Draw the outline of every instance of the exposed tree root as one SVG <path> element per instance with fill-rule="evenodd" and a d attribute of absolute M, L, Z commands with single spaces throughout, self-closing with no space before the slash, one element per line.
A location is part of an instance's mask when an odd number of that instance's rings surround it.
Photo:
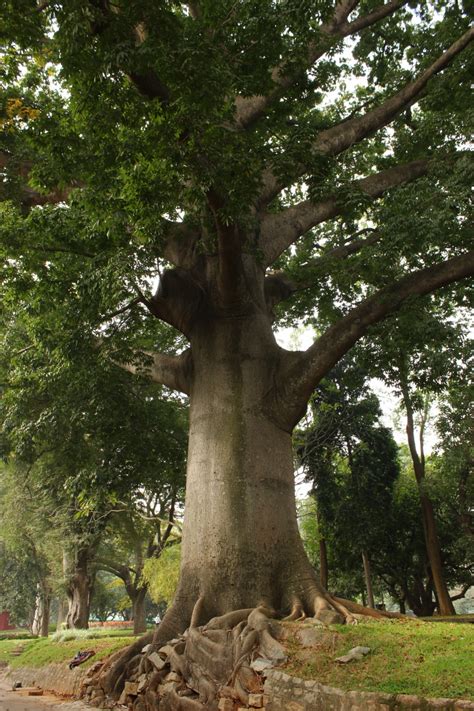
<path fill-rule="evenodd" d="M 265 605 L 230 612 L 203 622 L 210 608 L 201 596 L 187 615 L 187 625 L 175 607 L 171 608 L 157 632 L 143 637 L 125 650 L 116 654 L 85 680 L 83 694 L 92 705 L 111 708 L 118 702 L 135 711 L 216 711 L 221 696 L 235 701 L 235 707 L 248 705 L 250 693 L 263 693 L 262 670 L 282 664 L 286 661 L 285 649 L 279 640 L 285 637 L 286 629 L 276 618 L 276 612 Z M 356 621 L 355 615 L 366 615 L 372 617 L 400 617 L 401 615 L 373 610 L 315 589 L 301 597 L 293 596 L 291 613 L 285 620 L 300 620 L 313 616 L 326 624 L 345 621 L 350 624 Z"/>
<path fill-rule="evenodd" d="M 332 597 L 332 600 L 343 606 L 348 610 L 353 613 L 375 618 L 393 618 L 402 619 L 406 617 L 406 616 L 400 613 L 390 612 L 383 610 L 377 610 L 360 605 L 352 601 L 336 597 Z"/>

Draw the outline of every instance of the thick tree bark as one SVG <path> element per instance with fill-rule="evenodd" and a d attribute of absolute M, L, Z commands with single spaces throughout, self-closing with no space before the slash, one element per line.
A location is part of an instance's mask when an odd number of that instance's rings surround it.
<path fill-rule="evenodd" d="M 433 506 L 431 499 L 426 491 L 425 480 L 425 465 L 423 453 L 419 455 L 416 447 L 414 425 L 414 415 L 406 381 L 402 381 L 402 392 L 407 415 L 407 421 L 406 432 L 415 475 L 419 491 L 422 514 L 425 543 L 440 615 L 448 616 L 456 614 L 449 593 L 444 576 L 443 565 Z"/>
<path fill-rule="evenodd" d="M 139 588 L 136 593 L 136 594 L 132 599 L 132 608 L 133 630 L 134 636 L 146 632 L 146 615 L 145 604 L 147 589 L 145 588 Z"/>
<path fill-rule="evenodd" d="M 319 549 L 320 571 L 320 582 L 322 586 L 326 589 L 328 588 L 328 576 L 329 572 L 328 565 L 327 546 L 325 538 L 320 538 L 319 543 Z"/>
<path fill-rule="evenodd" d="M 303 549 L 296 522 L 291 435 L 279 429 L 262 410 L 261 403 L 272 382 L 282 354 L 271 331 L 270 318 L 266 313 L 251 313 L 235 318 L 223 316 L 203 320 L 196 328 L 192 338 L 194 376 L 191 391 L 190 426 L 185 520 L 183 533 L 181 581 L 174 606 L 183 612 L 182 626 L 188 626 L 194 608 L 194 623 L 198 623 L 234 609 L 251 608 L 263 603 L 283 613 L 289 612 L 294 605 L 307 608 L 312 614 L 325 602 Z"/>
<path fill-rule="evenodd" d="M 373 592 L 372 583 L 370 561 L 366 550 L 362 551 L 362 556 L 364 571 L 364 575 L 366 586 L 368 602 L 368 606 L 373 609 L 375 609 L 375 604 Z"/>
<path fill-rule="evenodd" d="M 91 598 L 94 581 L 94 577 L 89 571 L 90 553 L 90 549 L 82 549 L 77 554 L 74 569 L 67 582 L 66 592 L 68 600 L 68 611 L 66 621 L 67 628 L 88 629 Z"/>

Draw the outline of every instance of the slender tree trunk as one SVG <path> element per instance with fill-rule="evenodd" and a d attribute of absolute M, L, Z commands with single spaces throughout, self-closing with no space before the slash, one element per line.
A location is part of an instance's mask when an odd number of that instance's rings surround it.
<path fill-rule="evenodd" d="M 423 617 L 428 617 L 432 616 L 437 604 L 433 600 L 433 589 L 429 580 L 425 588 L 421 576 L 416 576 L 412 588 L 407 587 L 406 596 L 406 600 L 416 616 Z"/>
<path fill-rule="evenodd" d="M 372 585 L 371 572 L 370 561 L 367 552 L 362 550 L 362 556 L 364 571 L 364 576 L 366 585 L 368 604 L 370 608 L 375 609 L 375 603 L 374 599 Z"/>
<path fill-rule="evenodd" d="M 320 538 L 319 542 L 320 574 L 320 582 L 323 588 L 328 589 L 328 567 L 327 546 L 325 538 Z"/>
<path fill-rule="evenodd" d="M 403 598 L 399 598 L 398 602 L 400 614 L 406 614 L 406 606 L 405 601 Z"/>
<path fill-rule="evenodd" d="M 136 594 L 132 600 L 133 632 L 136 635 L 146 632 L 146 624 L 145 605 L 147 589 L 145 588 L 139 588 L 136 593 Z"/>
<path fill-rule="evenodd" d="M 63 625 L 66 620 L 67 610 L 67 601 L 62 597 L 58 598 L 57 610 L 57 614 L 56 631 L 60 631 Z"/>
<path fill-rule="evenodd" d="M 455 610 L 451 600 L 444 576 L 441 550 L 437 533 L 434 511 L 432 503 L 425 489 L 425 464 L 422 450 L 420 457 L 416 448 L 413 411 L 406 382 L 401 384 L 407 416 L 407 423 L 406 432 L 414 470 L 419 492 L 422 512 L 423 526 L 427 553 L 439 608 L 439 613 L 446 616 L 455 614 Z"/>
<path fill-rule="evenodd" d="M 45 583 L 38 583 L 37 590 L 36 603 L 34 617 L 32 625 L 32 632 L 34 636 L 48 637 L 49 631 L 50 610 L 51 600 L 49 586 Z"/>

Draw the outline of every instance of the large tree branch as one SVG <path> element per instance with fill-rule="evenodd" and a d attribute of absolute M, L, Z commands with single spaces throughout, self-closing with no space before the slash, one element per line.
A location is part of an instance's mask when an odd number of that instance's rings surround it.
<path fill-rule="evenodd" d="M 346 208 L 345 202 L 336 195 L 331 195 L 317 203 L 307 200 L 290 207 L 279 213 L 268 213 L 263 217 L 261 225 L 259 246 L 264 256 L 265 265 L 273 263 L 286 249 L 302 235 L 316 225 L 343 214 Z M 357 181 L 353 182 L 353 189 L 359 191 L 366 197 L 373 199 L 379 198 L 389 189 L 414 180 L 426 174 L 429 167 L 429 161 L 425 159 L 390 168 Z"/>
<path fill-rule="evenodd" d="M 289 432 L 304 414 L 309 397 L 318 383 L 356 342 L 365 335 L 370 326 L 379 322 L 399 309 L 408 298 L 427 294 L 449 284 L 474 275 L 474 250 L 436 265 L 416 271 L 363 301 L 331 327 L 305 352 L 288 352 L 276 379 L 276 385 L 267 396 L 265 406 L 268 413 L 276 423 Z"/>
<path fill-rule="evenodd" d="M 265 293 L 267 305 L 271 310 L 277 304 L 289 298 L 296 292 L 312 288 L 320 275 L 327 274 L 333 264 L 334 260 L 342 260 L 353 254 L 360 252 L 364 248 L 372 246 L 380 241 L 382 235 L 377 230 L 370 228 L 361 230 L 358 234 L 365 232 L 373 232 L 370 236 L 363 239 L 354 239 L 342 245 L 329 249 L 320 256 L 308 262 L 304 269 L 311 269 L 311 277 L 305 277 L 304 273 L 296 281 L 283 271 L 269 273 L 265 278 Z"/>
<path fill-rule="evenodd" d="M 387 100 L 383 104 L 361 116 L 342 123 L 320 133 L 314 144 L 314 151 L 319 154 L 330 155 L 336 155 L 362 140 L 389 123 L 403 110 L 412 104 L 425 88 L 431 78 L 448 66 L 455 57 L 467 47 L 474 37 L 474 28 L 471 28 L 455 42 L 422 73 L 419 77 Z"/>
<path fill-rule="evenodd" d="M 17 162 L 14 156 L 5 151 L 0 151 L 0 171 L 7 174 L 11 171 L 15 179 L 21 178 L 21 183 L 17 198 L 20 203 L 25 210 L 31 209 L 32 207 L 53 204 L 65 203 L 73 189 L 84 187 L 80 181 L 74 181 L 68 186 L 61 188 L 56 188 L 49 193 L 41 192 L 28 185 L 28 180 L 34 164 L 30 161 L 25 161 Z"/>
<path fill-rule="evenodd" d="M 155 382 L 165 386 L 171 389 L 179 391 L 189 395 L 190 393 L 192 381 L 192 361 L 191 350 L 187 349 L 181 355 L 175 356 L 153 352 L 144 351 L 140 354 L 132 361 L 120 361 L 114 359 L 114 363 L 123 369 L 133 374 L 137 374 L 148 378 Z"/>
<path fill-rule="evenodd" d="M 160 79 L 156 73 L 151 70 L 146 70 L 148 71 L 140 73 L 134 72 L 129 72 L 126 74 L 142 96 L 151 99 L 159 99 L 162 105 L 168 104 L 170 99 L 170 93 L 168 88 Z"/>
<path fill-rule="evenodd" d="M 471 587 L 474 583 L 474 578 L 467 583 L 465 584 L 464 585 L 459 593 L 454 595 L 450 596 L 451 602 L 464 598 L 466 594 Z"/>
<path fill-rule="evenodd" d="M 200 235 L 198 231 L 184 222 L 180 223 L 167 222 L 166 238 L 163 255 L 166 259 L 174 265 L 189 270 L 196 266 L 196 261 L 198 260 L 197 245 Z"/>
<path fill-rule="evenodd" d="M 321 131 L 314 142 L 312 149 L 312 155 L 336 156 L 356 144 L 360 142 L 388 124 L 404 110 L 412 105 L 422 94 L 431 78 L 448 66 L 456 56 L 462 52 L 474 38 L 474 28 L 470 28 L 440 56 L 416 79 L 388 99 L 384 103 L 361 116 L 344 121 L 328 129 Z M 286 186 L 268 167 L 265 172 L 262 192 L 259 199 L 259 204 L 268 203 Z M 298 167 L 293 180 L 308 172 L 307 167 L 302 165 Z"/>
<path fill-rule="evenodd" d="M 235 121 L 238 126 L 243 129 L 252 126 L 287 89 L 294 85 L 303 72 L 307 71 L 333 46 L 335 41 L 359 32 L 379 22 L 393 13 L 409 0 L 393 0 L 380 6 L 370 13 L 360 16 L 351 22 L 347 22 L 347 18 L 359 3 L 359 0 L 342 0 L 336 3 L 332 20 L 328 23 L 323 24 L 319 29 L 317 38 L 313 39 L 308 45 L 305 64 L 299 72 L 289 71 L 287 62 L 283 62 L 271 70 L 271 77 L 275 87 L 266 95 L 258 95 L 250 97 L 237 96 L 235 103 L 236 110 Z"/>

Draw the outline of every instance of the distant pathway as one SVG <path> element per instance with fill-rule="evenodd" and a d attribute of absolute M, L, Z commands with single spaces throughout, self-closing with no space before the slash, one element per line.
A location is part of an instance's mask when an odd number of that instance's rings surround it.
<path fill-rule="evenodd" d="M 11 692 L 11 685 L 0 679 L 0 711 L 91 711 L 91 707 L 81 701 L 65 701 L 59 698 L 46 693 L 40 697 L 30 697 L 21 695 L 16 692 Z"/>

